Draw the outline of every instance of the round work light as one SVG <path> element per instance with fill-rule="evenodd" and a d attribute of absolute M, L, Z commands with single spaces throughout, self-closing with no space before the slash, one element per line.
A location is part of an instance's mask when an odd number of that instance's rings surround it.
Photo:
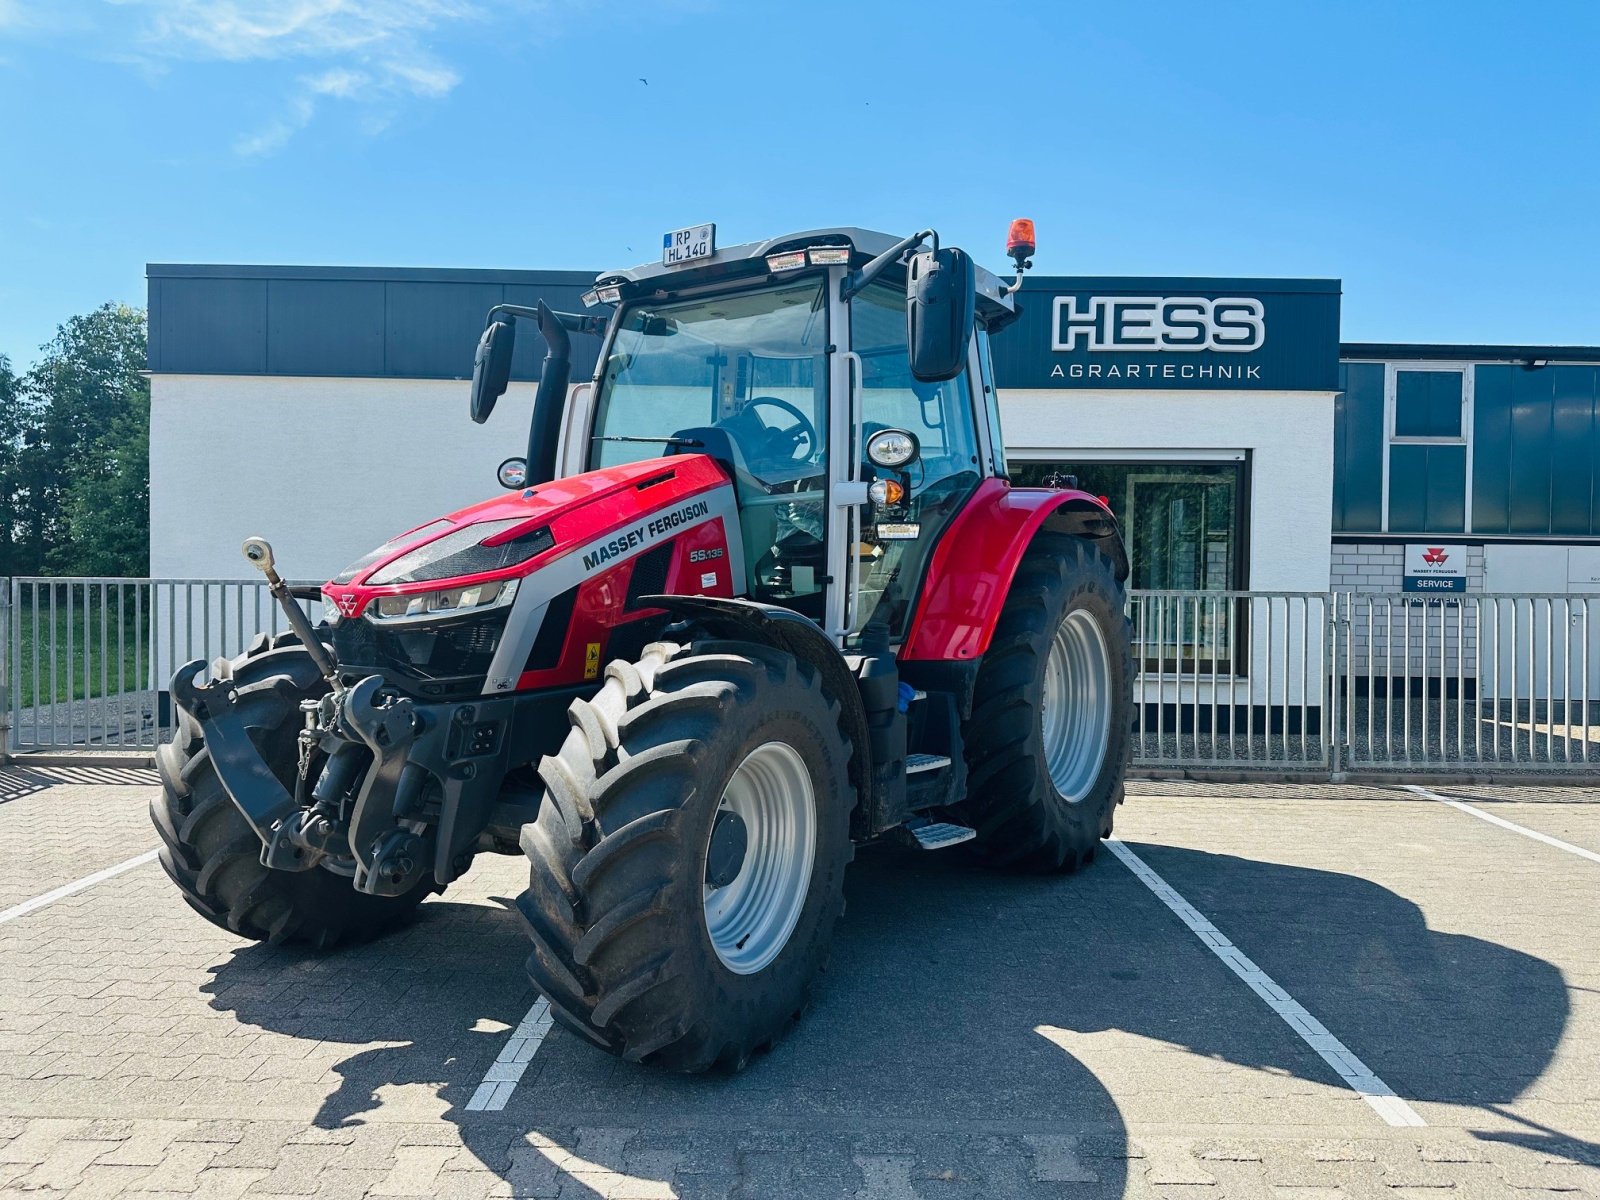
<path fill-rule="evenodd" d="M 868 439 L 866 446 L 866 455 L 869 461 L 877 466 L 887 468 L 900 468 L 917 458 L 920 448 L 916 437 L 906 430 L 890 429 L 877 432 Z"/>

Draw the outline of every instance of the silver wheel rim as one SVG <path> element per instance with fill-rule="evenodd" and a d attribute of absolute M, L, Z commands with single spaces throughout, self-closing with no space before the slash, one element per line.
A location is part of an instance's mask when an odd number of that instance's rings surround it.
<path fill-rule="evenodd" d="M 748 975 L 762 970 L 781 952 L 796 926 L 808 893 L 815 853 L 816 805 L 810 774 L 800 754 L 787 743 L 772 741 L 757 747 L 740 763 L 730 780 L 718 808 L 742 819 L 747 836 L 746 849 L 737 875 L 722 888 L 704 884 L 704 916 L 710 940 L 721 962 L 733 973 Z M 706 855 L 708 864 L 711 846 L 708 832 Z"/>
<path fill-rule="evenodd" d="M 1041 723 L 1046 766 L 1055 790 L 1069 803 L 1078 803 L 1089 793 L 1101 771 L 1109 743 L 1112 704 L 1110 658 L 1107 643 L 1099 625 L 1087 611 L 1079 609 L 1067 615 L 1056 630 L 1046 659 L 1042 692 Z"/>

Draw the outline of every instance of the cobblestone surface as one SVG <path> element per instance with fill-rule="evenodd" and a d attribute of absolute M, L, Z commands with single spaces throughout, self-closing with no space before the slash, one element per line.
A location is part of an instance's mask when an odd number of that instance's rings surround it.
<path fill-rule="evenodd" d="M 814 1010 L 785 1043 L 737 1077 L 678 1079 L 612 1061 L 558 1028 L 544 1043 L 504 1112 L 469 1112 L 466 1103 L 534 998 L 520 970 L 524 937 L 508 907 L 522 876 L 515 859 L 483 859 L 464 882 L 424 905 L 416 925 L 375 945 L 320 957 L 244 944 L 189 912 L 154 864 L 139 867 L 0 926 L 0 1198 L 103 1197 L 877 1197 L 1500 1197 L 1600 1195 L 1600 868 L 1437 804 L 1379 790 L 1315 797 L 1295 788 L 1150 788 L 1118 813 L 1126 843 L 1416 1108 L 1427 1128 L 1389 1128 L 1110 855 L 1073 878 L 1019 879 L 989 874 L 952 854 L 863 850 L 850 880 L 850 908 Z M 148 775 L 100 776 L 15 769 L 0 774 L 0 910 L 148 849 Z M 1575 844 L 1600 843 L 1600 803 L 1535 804 L 1498 790 L 1481 802 L 1508 819 L 1551 816 Z"/>

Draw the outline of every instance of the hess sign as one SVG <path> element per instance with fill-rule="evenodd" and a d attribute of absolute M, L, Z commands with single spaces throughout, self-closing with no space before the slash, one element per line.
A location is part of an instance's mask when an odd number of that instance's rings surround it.
<path fill-rule="evenodd" d="M 1105 352 L 1202 352 L 1246 353 L 1259 349 L 1266 341 L 1265 307 L 1260 299 L 1244 297 L 1178 297 L 1094 296 L 1082 300 L 1075 296 L 1058 296 L 1055 300 L 1055 351 L 1087 350 Z"/>

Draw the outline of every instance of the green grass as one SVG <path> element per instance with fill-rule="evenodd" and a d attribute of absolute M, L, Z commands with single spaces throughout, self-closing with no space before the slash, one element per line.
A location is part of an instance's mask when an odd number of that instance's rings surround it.
<path fill-rule="evenodd" d="M 55 589 L 53 615 L 50 588 L 24 589 L 20 607 L 10 616 L 18 637 L 12 644 L 17 657 L 7 668 L 21 684 L 14 701 L 19 708 L 96 698 L 136 690 L 147 677 L 151 662 L 148 627 L 150 608 L 149 588 L 141 589 L 142 608 L 136 610 L 135 585 L 124 586 L 120 606 L 116 587 L 108 587 L 103 601 L 99 586 L 61 585 Z M 53 648 L 55 660 L 52 680 L 51 652 Z M 3 633 L 10 640 L 12 629 Z"/>

